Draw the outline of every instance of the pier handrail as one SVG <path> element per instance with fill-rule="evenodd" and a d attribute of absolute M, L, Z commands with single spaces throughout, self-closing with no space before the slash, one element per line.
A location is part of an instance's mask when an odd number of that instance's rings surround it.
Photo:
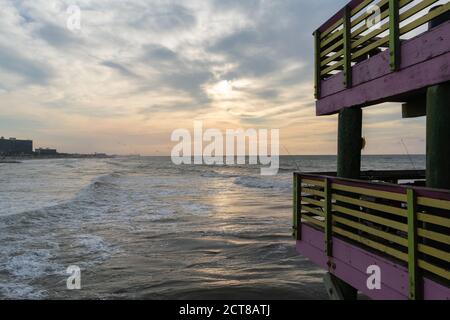
<path fill-rule="evenodd" d="M 354 64 L 359 63 L 379 53 L 387 48 L 391 51 L 389 62 L 391 71 L 397 71 L 401 65 L 401 37 L 413 31 L 450 10 L 450 2 L 431 10 L 430 10 L 439 0 L 422 0 L 415 4 L 415 0 L 353 0 L 320 27 L 314 32 L 315 42 L 315 95 L 317 99 L 321 99 L 321 85 L 322 81 L 341 73 L 346 88 L 352 88 L 352 68 Z M 379 8 L 380 22 L 377 27 L 369 26 L 367 20 L 373 18 L 374 13 L 370 10 L 374 5 Z"/>
<path fill-rule="evenodd" d="M 450 191 L 418 187 L 340 178 L 334 176 L 294 173 L 294 200 L 293 225 L 294 237 L 301 241 L 301 224 L 305 223 L 324 231 L 324 251 L 329 257 L 333 256 L 332 238 L 337 236 L 362 247 L 379 252 L 407 266 L 409 271 L 409 292 L 412 299 L 419 298 L 421 294 L 420 283 L 424 273 L 444 283 L 450 282 L 450 255 L 449 251 L 450 239 Z"/>

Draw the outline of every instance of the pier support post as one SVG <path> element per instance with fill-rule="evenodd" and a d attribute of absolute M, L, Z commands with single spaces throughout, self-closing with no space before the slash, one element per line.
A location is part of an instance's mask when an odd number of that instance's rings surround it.
<path fill-rule="evenodd" d="M 347 108 L 339 112 L 338 129 L 338 169 L 337 176 L 345 178 L 360 179 L 361 159 L 362 135 L 362 108 Z M 324 282 L 331 299 L 348 300 L 357 300 L 357 290 L 331 273 L 327 273 L 324 279 Z"/>
<path fill-rule="evenodd" d="M 357 290 L 348 284 L 344 282 L 332 274 L 327 272 L 324 276 L 324 284 L 331 301 L 332 300 L 357 300 Z"/>
<path fill-rule="evenodd" d="M 362 108 L 346 108 L 339 112 L 338 135 L 338 169 L 337 176 L 345 178 L 360 179 L 361 159 L 362 135 Z"/>
<path fill-rule="evenodd" d="M 450 167 L 449 163 L 450 155 L 450 145 L 449 141 L 450 133 L 450 82 L 428 88 L 427 97 L 427 144 L 426 148 L 427 156 L 427 168 L 426 175 L 428 187 L 443 189 L 450 189 Z"/>

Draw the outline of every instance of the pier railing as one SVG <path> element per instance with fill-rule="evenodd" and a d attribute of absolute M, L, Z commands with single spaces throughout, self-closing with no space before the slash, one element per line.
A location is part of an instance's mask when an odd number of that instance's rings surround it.
<path fill-rule="evenodd" d="M 421 278 L 425 275 L 449 286 L 450 276 L 450 192 L 434 189 L 338 178 L 334 176 L 313 175 L 296 173 L 294 177 L 294 202 L 293 225 L 294 237 L 302 241 L 301 224 L 304 223 L 324 231 L 324 251 L 328 257 L 333 257 L 333 247 L 332 238 L 336 236 L 371 251 L 375 251 L 408 267 L 409 275 L 409 293 L 412 300 L 421 296 Z"/>
<path fill-rule="evenodd" d="M 353 0 L 323 25 L 314 33 L 315 39 L 315 92 L 317 100 L 321 98 L 321 82 L 342 71 L 342 79 L 346 88 L 352 87 L 352 67 L 357 63 L 364 61 L 386 49 L 390 50 L 389 62 L 391 71 L 395 71 L 399 68 L 401 61 L 401 37 L 413 31 L 419 34 L 425 31 L 418 28 L 450 10 L 450 2 L 430 10 L 439 0 Z"/>

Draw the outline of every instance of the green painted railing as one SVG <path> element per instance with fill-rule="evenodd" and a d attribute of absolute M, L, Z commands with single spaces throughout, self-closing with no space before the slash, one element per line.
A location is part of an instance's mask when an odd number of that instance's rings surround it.
<path fill-rule="evenodd" d="M 341 17 L 336 22 L 323 30 L 323 26 L 314 32 L 315 44 L 315 95 L 318 100 L 321 96 L 321 82 L 333 75 L 342 72 L 343 76 L 343 82 L 346 88 L 352 87 L 352 66 L 386 49 L 390 49 L 390 59 L 389 64 L 392 71 L 398 70 L 401 62 L 401 37 L 415 30 L 420 34 L 425 30 L 417 29 L 444 13 L 450 10 L 450 2 L 434 10 L 430 10 L 439 0 L 422 0 L 418 2 L 414 0 L 353 0 L 337 14 Z M 380 23 L 373 25 L 378 17 Z M 375 5 L 380 11 L 373 10 Z M 356 1 L 358 5 L 352 6 Z"/>
<path fill-rule="evenodd" d="M 335 177 L 295 173 L 294 178 L 294 203 L 293 222 L 294 238 L 302 241 L 301 224 L 304 223 L 324 231 L 324 251 L 329 257 L 333 256 L 332 238 L 337 236 L 370 250 L 375 250 L 407 266 L 409 271 L 410 299 L 418 299 L 421 295 L 421 277 L 426 273 L 444 283 L 449 283 L 450 279 L 450 191 L 439 190 L 357 180 L 344 179 Z"/>

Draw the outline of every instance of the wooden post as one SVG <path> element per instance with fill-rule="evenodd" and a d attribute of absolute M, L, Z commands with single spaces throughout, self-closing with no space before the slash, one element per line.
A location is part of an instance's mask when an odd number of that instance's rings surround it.
<path fill-rule="evenodd" d="M 328 257 L 332 257 L 333 256 L 332 249 L 332 193 L 331 182 L 329 178 L 325 178 L 325 186 L 324 190 L 325 196 L 325 209 L 325 245 L 326 253 Z"/>
<path fill-rule="evenodd" d="M 301 240 L 301 178 L 298 173 L 294 173 L 293 188 L 293 235 L 296 240 Z"/>
<path fill-rule="evenodd" d="M 362 135 L 362 108 L 347 108 L 340 111 L 339 115 L 338 132 L 338 169 L 337 176 L 345 178 L 360 179 L 361 159 Z M 333 285 L 335 288 L 334 292 L 340 292 L 339 296 L 346 300 L 357 300 L 357 290 L 350 285 L 338 278 L 332 274 L 330 275 Z"/>
<path fill-rule="evenodd" d="M 357 296 L 358 290 L 353 287 L 340 279 L 333 274 L 329 272 L 324 276 L 324 284 L 327 290 L 327 292 L 331 300 L 357 300 Z"/>
<path fill-rule="evenodd" d="M 351 46 L 351 9 L 348 5 L 344 8 L 343 27 L 343 33 L 344 61 L 343 70 L 344 79 L 343 81 L 346 88 L 352 88 L 352 70 L 351 63 L 352 59 Z"/>
<path fill-rule="evenodd" d="M 412 189 L 407 189 L 407 201 L 408 223 L 408 261 L 409 295 L 409 300 L 415 300 L 422 299 L 422 294 L 421 285 L 417 261 L 417 219 L 416 200 L 415 191 Z"/>
<path fill-rule="evenodd" d="M 449 163 L 450 155 L 450 145 L 449 141 L 450 133 L 450 82 L 428 88 L 427 97 L 427 149 L 427 187 L 443 189 L 450 189 L 450 167 Z"/>
<path fill-rule="evenodd" d="M 321 95 L 321 44 L 320 46 L 321 38 L 321 34 L 318 30 L 314 32 L 315 46 L 314 44 L 315 52 L 314 51 L 315 67 L 314 78 L 315 84 L 315 97 L 316 99 L 320 99 Z"/>
<path fill-rule="evenodd" d="M 358 179 L 360 178 L 361 159 L 362 135 L 362 108 L 347 108 L 340 111 L 339 115 L 338 132 L 338 169 L 337 176 L 345 178 Z"/>
<path fill-rule="evenodd" d="M 400 52 L 401 48 L 400 39 L 400 31 L 399 8 L 399 0 L 389 0 L 389 21 L 390 31 L 389 38 L 390 60 L 390 67 L 391 71 L 397 71 L 400 66 L 401 53 Z"/>
<path fill-rule="evenodd" d="M 450 144 L 447 139 L 450 135 L 450 82 L 428 88 L 427 93 L 427 104 L 426 108 L 427 118 L 427 135 L 426 139 L 427 143 L 426 151 L 427 155 L 427 167 L 426 176 L 427 186 L 433 188 L 446 189 L 450 189 L 450 167 L 448 163 L 450 155 Z M 440 25 L 450 20 L 450 11 L 430 21 L 429 26 L 430 29 Z M 431 11 L 436 10 L 442 7 L 442 5 L 432 7 Z"/>

